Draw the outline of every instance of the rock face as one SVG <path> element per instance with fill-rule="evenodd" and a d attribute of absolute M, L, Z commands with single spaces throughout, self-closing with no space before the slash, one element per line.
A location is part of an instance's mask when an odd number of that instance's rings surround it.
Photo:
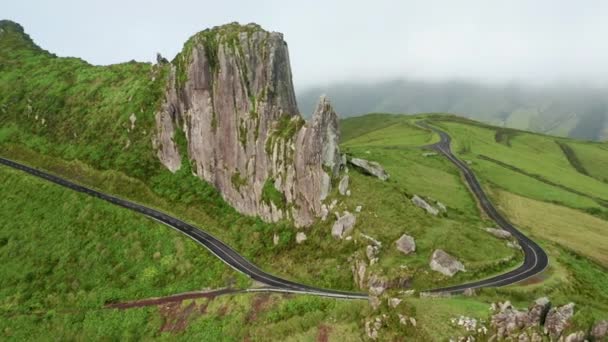
<path fill-rule="evenodd" d="M 552 338 L 557 339 L 562 333 L 569 325 L 571 319 L 574 314 L 574 303 L 570 303 L 560 307 L 555 307 L 550 310 L 549 311 L 546 317 L 545 324 L 545 330 Z"/>
<path fill-rule="evenodd" d="M 544 325 L 545 318 L 551 306 L 550 300 L 546 296 L 538 299 L 533 303 L 530 306 L 528 310 L 528 317 L 526 325 L 529 326 L 535 326 Z"/>
<path fill-rule="evenodd" d="M 382 180 L 382 181 L 386 181 L 389 177 L 388 173 L 383 169 L 381 165 L 376 162 L 366 160 L 358 158 L 353 158 L 349 160 L 352 165 L 362 170 L 363 172 L 376 177 Z"/>
<path fill-rule="evenodd" d="M 465 271 L 464 265 L 452 256 L 440 249 L 438 249 L 433 252 L 430 263 L 430 266 L 432 270 L 439 272 L 447 276 L 451 277 L 459 271 Z"/>
<path fill-rule="evenodd" d="M 355 216 L 351 213 L 345 212 L 344 215 L 337 219 L 337 220 L 332 227 L 332 236 L 342 239 L 349 235 L 352 231 L 356 222 Z"/>
<path fill-rule="evenodd" d="M 397 250 L 407 255 L 415 251 L 416 250 L 416 246 L 414 238 L 406 234 L 404 234 L 395 242 Z"/>
<path fill-rule="evenodd" d="M 413 204 L 427 211 L 427 213 L 432 214 L 430 215 L 437 216 L 439 212 L 439 211 L 417 195 L 414 195 L 411 200 Z"/>
<path fill-rule="evenodd" d="M 198 33 L 186 43 L 184 49 L 167 68 L 170 72 L 164 102 L 156 115 L 156 135 L 153 141 L 159 160 L 173 173 L 182 167 L 182 159 L 188 160 L 197 176 L 215 186 L 226 200 L 240 212 L 249 215 L 258 215 L 267 222 L 292 218 L 297 226 L 308 226 L 321 214 L 321 202 L 328 193 L 332 178 L 338 177 L 341 161 L 338 145 L 339 138 L 338 119 L 327 99 L 322 97 L 310 122 L 305 122 L 299 114 L 293 87 L 287 46 L 280 33 L 263 31 L 258 25 L 229 24 Z"/>
<path fill-rule="evenodd" d="M 503 239 L 508 239 L 512 236 L 510 232 L 507 231 L 502 229 L 492 228 L 485 228 L 485 231 L 489 233 L 498 238 Z"/>

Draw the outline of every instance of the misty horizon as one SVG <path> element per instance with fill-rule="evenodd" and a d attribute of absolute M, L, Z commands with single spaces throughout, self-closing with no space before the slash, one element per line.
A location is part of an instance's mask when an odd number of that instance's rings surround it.
<path fill-rule="evenodd" d="M 92 64 L 103 65 L 135 60 L 153 62 L 157 51 L 170 60 L 180 51 L 185 41 L 196 32 L 215 26 L 236 21 L 242 24 L 253 22 L 260 24 L 264 29 L 283 33 L 289 47 L 294 83 L 297 90 L 343 82 L 380 82 L 401 79 L 429 82 L 472 82 L 490 85 L 522 84 L 541 87 L 556 84 L 602 88 L 608 85 L 608 46 L 601 43 L 608 34 L 608 23 L 604 19 L 608 11 L 608 3 L 589 1 L 582 5 L 573 2 L 559 5 L 549 1 L 528 2 L 522 1 L 501 4 L 472 1 L 453 3 L 434 1 L 424 3 L 380 1 L 372 5 L 362 2 L 340 1 L 322 5 L 318 2 L 287 4 L 276 1 L 261 1 L 254 4 L 231 1 L 221 3 L 211 2 L 177 1 L 171 5 L 180 19 L 169 18 L 165 5 L 159 2 L 131 3 L 111 1 L 91 6 L 65 0 L 56 2 L 26 1 L 3 5 L 3 17 L 20 23 L 38 45 L 58 55 L 82 58 Z"/>

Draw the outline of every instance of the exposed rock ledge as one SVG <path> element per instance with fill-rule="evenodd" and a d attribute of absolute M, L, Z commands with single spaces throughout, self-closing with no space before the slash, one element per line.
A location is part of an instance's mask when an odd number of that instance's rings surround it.
<path fill-rule="evenodd" d="M 267 222 L 293 218 L 296 226 L 306 226 L 322 215 L 321 202 L 329 191 L 332 178 L 338 177 L 341 161 L 338 144 L 339 138 L 338 118 L 327 99 L 322 97 L 310 122 L 305 122 L 299 114 L 293 87 L 287 46 L 281 33 L 263 31 L 258 25 L 229 24 L 198 33 L 185 44 L 183 50 L 168 67 L 170 74 L 163 104 L 156 116 L 156 135 L 153 141 L 159 159 L 170 171 L 175 172 L 183 166 L 182 159 L 187 158 L 197 176 L 215 186 L 226 200 L 240 212 L 249 215 L 258 215 Z"/>

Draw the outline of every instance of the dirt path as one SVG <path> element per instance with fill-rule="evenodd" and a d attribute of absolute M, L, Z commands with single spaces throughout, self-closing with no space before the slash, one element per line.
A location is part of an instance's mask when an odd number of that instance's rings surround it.
<path fill-rule="evenodd" d="M 177 302 L 189 299 L 204 298 L 212 298 L 226 294 L 239 292 L 240 291 L 228 288 L 210 291 L 200 291 L 183 293 L 169 296 L 152 298 L 145 299 L 125 302 L 113 303 L 106 304 L 104 308 L 121 309 L 125 309 L 150 306 L 155 306 Z"/>

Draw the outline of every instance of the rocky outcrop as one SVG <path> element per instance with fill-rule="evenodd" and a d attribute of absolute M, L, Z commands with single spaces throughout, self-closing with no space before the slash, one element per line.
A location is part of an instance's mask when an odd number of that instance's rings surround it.
<path fill-rule="evenodd" d="M 415 252 L 416 248 L 416 246 L 414 238 L 406 234 L 404 234 L 395 242 L 397 250 L 407 255 L 408 254 Z"/>
<path fill-rule="evenodd" d="M 357 158 L 353 158 L 349 160 L 350 164 L 356 167 L 365 173 L 376 177 L 385 182 L 389 177 L 389 176 L 381 165 L 376 162 L 370 161 L 363 159 Z"/>
<path fill-rule="evenodd" d="M 555 307 L 549 310 L 546 317 L 545 322 L 545 330 L 551 338 L 557 339 L 562 333 L 570 324 L 570 320 L 574 314 L 574 303 L 570 303 L 560 307 Z"/>
<path fill-rule="evenodd" d="M 485 231 L 498 238 L 503 239 L 508 239 L 512 236 L 511 233 L 503 229 L 491 228 L 485 228 Z"/>
<path fill-rule="evenodd" d="M 544 325 L 545 318 L 551 306 L 550 300 L 546 297 L 543 297 L 536 300 L 530 306 L 528 310 L 528 315 L 526 325 L 527 327 Z"/>
<path fill-rule="evenodd" d="M 356 260 L 353 265 L 352 267 L 352 271 L 355 284 L 356 284 L 359 289 L 366 289 L 367 287 L 367 265 L 365 261 L 361 260 Z"/>
<path fill-rule="evenodd" d="M 436 216 L 439 214 L 439 210 L 435 208 L 429 204 L 423 199 L 417 195 L 414 195 L 411 200 L 413 204 L 427 211 L 427 213 L 432 214 L 430 215 Z"/>
<path fill-rule="evenodd" d="M 338 145 L 339 138 L 338 119 L 328 100 L 322 97 L 309 123 L 305 122 L 299 114 L 293 87 L 287 46 L 280 33 L 265 31 L 253 23 L 245 26 L 230 24 L 198 33 L 186 43 L 183 50 L 167 68 L 170 74 L 164 101 L 156 115 L 156 132 L 153 142 L 161 163 L 174 173 L 182 166 L 182 159 L 187 159 L 198 177 L 216 187 L 226 201 L 243 214 L 258 215 L 267 222 L 292 218 L 297 226 L 308 226 L 321 214 L 321 202 L 329 192 L 331 178 L 338 177 L 341 161 Z"/>
<path fill-rule="evenodd" d="M 431 259 L 430 264 L 431 269 L 438 272 L 450 277 L 457 273 L 459 271 L 465 271 L 465 268 L 463 264 L 455 258 L 439 248 L 433 252 Z"/>
<path fill-rule="evenodd" d="M 338 218 L 332 227 L 332 231 L 331 233 L 333 237 L 342 239 L 349 235 L 352 231 L 356 222 L 356 217 L 352 214 L 348 212 L 344 212 L 344 215 Z"/>

